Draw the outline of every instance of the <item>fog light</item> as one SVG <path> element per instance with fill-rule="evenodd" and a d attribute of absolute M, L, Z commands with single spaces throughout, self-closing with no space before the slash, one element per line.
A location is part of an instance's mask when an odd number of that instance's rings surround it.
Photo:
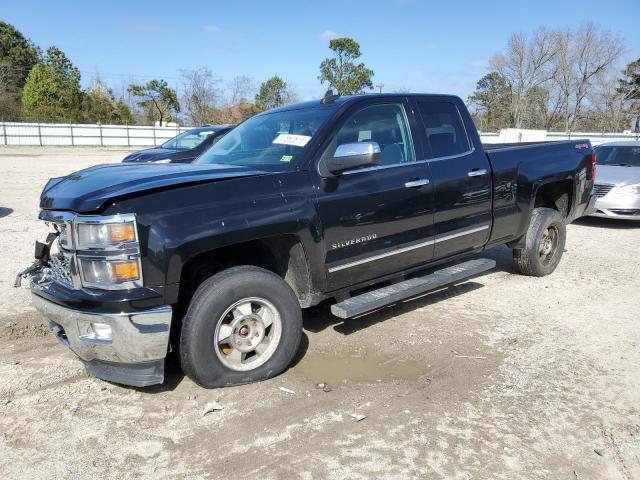
<path fill-rule="evenodd" d="M 96 339 L 105 340 L 112 340 L 112 332 L 111 328 L 109 324 L 91 322 L 91 328 Z"/>

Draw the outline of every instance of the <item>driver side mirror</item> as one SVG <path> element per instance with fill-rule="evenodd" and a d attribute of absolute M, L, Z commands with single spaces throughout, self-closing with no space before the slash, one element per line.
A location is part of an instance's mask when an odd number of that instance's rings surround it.
<path fill-rule="evenodd" d="M 380 164 L 381 156 L 381 150 L 377 142 L 369 141 L 361 142 L 342 144 L 338 146 L 333 156 L 324 160 L 321 164 L 321 173 L 324 176 L 334 176 L 348 170 L 371 166 L 376 166 Z"/>

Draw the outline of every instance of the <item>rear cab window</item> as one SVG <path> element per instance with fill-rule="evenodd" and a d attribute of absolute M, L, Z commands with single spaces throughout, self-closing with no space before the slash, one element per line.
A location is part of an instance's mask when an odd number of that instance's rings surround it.
<path fill-rule="evenodd" d="M 424 128 L 425 138 L 430 149 L 432 158 L 446 157 L 460 155 L 468 153 L 472 150 L 471 145 L 458 108 L 452 102 L 441 101 L 435 102 L 418 100 L 417 104 Z"/>

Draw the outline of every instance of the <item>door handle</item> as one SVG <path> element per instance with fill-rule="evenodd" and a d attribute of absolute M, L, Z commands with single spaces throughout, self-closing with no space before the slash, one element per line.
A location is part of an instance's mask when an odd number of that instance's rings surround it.
<path fill-rule="evenodd" d="M 474 169 L 470 171 L 469 170 L 468 175 L 470 177 L 475 177 L 482 176 L 487 174 L 487 169 Z"/>
<path fill-rule="evenodd" d="M 429 184 L 429 179 L 418 179 L 416 180 L 410 181 L 405 183 L 405 187 L 408 188 L 415 188 L 423 186 Z"/>

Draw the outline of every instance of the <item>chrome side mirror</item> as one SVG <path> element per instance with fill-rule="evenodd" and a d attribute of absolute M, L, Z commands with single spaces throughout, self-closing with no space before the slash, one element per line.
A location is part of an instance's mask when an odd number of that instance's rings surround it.
<path fill-rule="evenodd" d="M 336 175 L 348 170 L 370 166 L 375 166 L 379 165 L 381 158 L 381 149 L 377 142 L 369 141 L 364 142 L 359 142 L 343 144 L 339 145 L 332 158 L 327 158 L 323 163 L 327 172 L 332 175 Z"/>

